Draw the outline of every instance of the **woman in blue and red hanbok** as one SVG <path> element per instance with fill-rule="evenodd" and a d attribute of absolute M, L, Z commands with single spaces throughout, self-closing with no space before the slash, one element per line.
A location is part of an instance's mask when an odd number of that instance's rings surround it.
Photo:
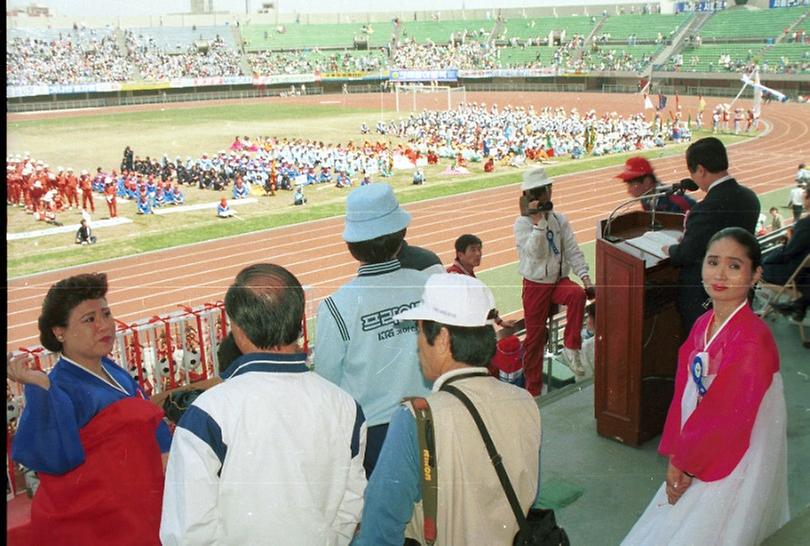
<path fill-rule="evenodd" d="M 62 280 L 51 287 L 44 301 L 39 319 L 40 340 L 46 349 L 61 353 L 61 357 L 48 375 L 30 368 L 24 357 L 8 360 L 8 377 L 25 385 L 25 406 L 12 447 L 14 460 L 39 473 L 40 484 L 33 498 L 31 510 L 31 536 L 35 545 L 158 545 L 163 485 L 163 460 L 170 447 L 171 437 L 160 408 L 148 400 L 128 373 L 108 358 L 115 340 L 115 325 L 106 300 L 107 284 L 106 274 L 82 274 Z"/>
<path fill-rule="evenodd" d="M 770 330 L 748 305 L 748 293 L 761 274 L 759 245 L 753 235 L 741 228 L 727 228 L 717 233 L 709 243 L 702 270 L 703 283 L 714 307 L 698 319 L 685 343 L 680 348 L 674 393 L 658 451 L 669 459 L 665 482 L 622 544 L 667 545 L 756 545 L 789 521 L 787 471 L 786 410 L 777 348 Z"/>

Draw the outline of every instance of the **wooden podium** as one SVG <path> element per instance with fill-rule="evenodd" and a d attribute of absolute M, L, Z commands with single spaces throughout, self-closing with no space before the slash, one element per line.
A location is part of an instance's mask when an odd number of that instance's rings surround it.
<path fill-rule="evenodd" d="M 637 446 L 661 433 L 673 392 L 678 350 L 682 342 L 680 319 L 676 309 L 677 285 L 677 271 L 668 260 L 641 249 L 626 241 L 651 231 L 651 214 L 642 210 L 615 216 L 611 223 L 609 238 L 605 238 L 606 220 L 600 222 L 597 229 L 596 254 L 596 273 L 597 299 L 595 357 L 595 414 L 598 434 Z M 682 231 L 684 215 L 669 213 L 655 213 L 655 223 L 664 229 Z"/>

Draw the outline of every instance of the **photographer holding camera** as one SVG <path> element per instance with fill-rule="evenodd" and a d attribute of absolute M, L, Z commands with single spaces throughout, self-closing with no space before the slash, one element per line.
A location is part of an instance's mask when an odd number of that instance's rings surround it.
<path fill-rule="evenodd" d="M 552 179 L 547 176 L 544 168 L 536 168 L 524 173 L 522 186 L 521 215 L 517 218 L 514 228 L 519 260 L 519 270 L 523 278 L 523 305 L 526 331 L 524 369 L 527 390 L 536 397 L 542 390 L 542 362 L 546 337 L 545 327 L 552 303 L 566 306 L 566 321 L 563 352 L 570 368 L 579 376 L 585 372 L 580 359 L 581 335 L 586 298 L 594 299 L 595 289 L 589 276 L 589 269 L 584 256 L 577 243 L 572 229 L 566 217 L 562 214 L 553 210 L 552 197 Z M 570 280 L 568 276 L 571 270 L 583 280 L 584 288 Z"/>

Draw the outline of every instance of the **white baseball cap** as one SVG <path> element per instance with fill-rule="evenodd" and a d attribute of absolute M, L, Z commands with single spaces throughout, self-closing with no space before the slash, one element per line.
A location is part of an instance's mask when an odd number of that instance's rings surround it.
<path fill-rule="evenodd" d="M 553 184 L 553 179 L 549 177 L 543 167 L 538 167 L 524 172 L 521 188 L 524 191 Z"/>
<path fill-rule="evenodd" d="M 426 282 L 421 301 L 418 305 L 397 315 L 395 320 L 430 320 L 441 324 L 464 327 L 479 327 L 494 324 L 494 315 L 495 301 L 491 290 L 482 282 L 474 277 L 458 274 L 441 273 L 432 275 Z"/>

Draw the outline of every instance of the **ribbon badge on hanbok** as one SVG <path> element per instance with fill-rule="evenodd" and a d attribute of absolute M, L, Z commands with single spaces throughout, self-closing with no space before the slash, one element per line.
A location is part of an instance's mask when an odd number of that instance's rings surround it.
<path fill-rule="evenodd" d="M 707 389 L 703 381 L 707 374 L 708 364 L 708 353 L 704 352 L 701 352 L 696 355 L 692 361 L 690 368 L 692 378 L 699 392 L 700 396 L 705 396 Z"/>

